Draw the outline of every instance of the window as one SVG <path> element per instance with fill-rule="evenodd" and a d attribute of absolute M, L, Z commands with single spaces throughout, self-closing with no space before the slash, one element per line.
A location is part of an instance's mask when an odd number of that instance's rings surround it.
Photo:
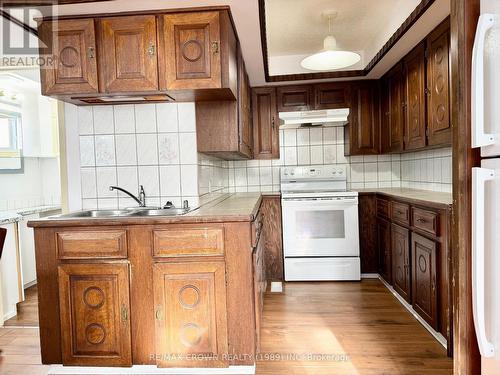
<path fill-rule="evenodd" d="M 0 152 L 18 152 L 18 142 L 17 138 L 18 128 L 18 117 L 11 116 L 7 116 L 0 114 Z"/>

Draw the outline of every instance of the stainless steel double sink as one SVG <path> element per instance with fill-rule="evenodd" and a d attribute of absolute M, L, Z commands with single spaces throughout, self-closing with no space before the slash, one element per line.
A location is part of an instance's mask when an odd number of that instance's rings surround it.
<path fill-rule="evenodd" d="M 141 208 L 136 208 L 117 210 L 88 210 L 59 215 L 51 217 L 55 219 L 69 219 L 73 218 L 77 219 L 94 218 L 103 218 L 126 217 L 147 217 L 170 216 L 177 216 L 186 214 L 190 209 L 176 208 Z"/>

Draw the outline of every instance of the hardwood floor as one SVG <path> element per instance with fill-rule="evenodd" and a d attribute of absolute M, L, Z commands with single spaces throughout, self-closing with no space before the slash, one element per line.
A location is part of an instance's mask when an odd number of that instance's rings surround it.
<path fill-rule="evenodd" d="M 365 375 L 377 374 L 404 375 L 420 374 L 445 375 L 452 374 L 452 359 L 446 357 L 446 351 L 399 303 L 379 280 L 365 280 L 360 283 L 355 282 L 321 283 L 287 283 L 282 294 L 265 294 L 261 342 L 262 353 L 257 365 L 257 375 L 302 375 L 306 374 Z M 38 330 L 31 328 L 0 328 L 0 374 L 45 375 L 48 367 L 40 365 Z M 282 358 L 285 360 L 267 360 L 272 354 L 295 355 L 296 358 Z M 308 360 L 307 354 L 331 356 L 325 360 Z"/>
<path fill-rule="evenodd" d="M 11 318 L 4 322 L 5 326 L 32 327 L 38 327 L 38 307 L 37 286 L 35 285 L 25 290 L 25 300 L 17 305 L 17 315 Z"/>

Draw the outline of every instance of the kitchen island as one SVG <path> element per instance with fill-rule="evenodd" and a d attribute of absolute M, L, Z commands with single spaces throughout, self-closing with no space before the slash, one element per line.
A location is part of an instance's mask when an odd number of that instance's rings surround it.
<path fill-rule="evenodd" d="M 76 366 L 122 367 L 116 373 L 128 373 L 123 367 L 138 366 L 151 369 L 170 367 L 179 368 L 230 367 L 227 371 L 254 372 L 255 354 L 259 351 L 260 320 L 265 282 L 263 256 L 265 226 L 261 207 L 262 197 L 259 192 L 226 195 L 183 216 L 84 218 L 56 217 L 29 222 L 35 232 L 39 301 L 40 333 L 43 363 Z"/>

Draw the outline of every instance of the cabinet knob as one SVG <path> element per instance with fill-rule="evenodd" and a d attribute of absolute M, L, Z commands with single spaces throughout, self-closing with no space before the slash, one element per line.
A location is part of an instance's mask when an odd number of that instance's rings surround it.
<path fill-rule="evenodd" d="M 158 305 L 156 309 L 155 316 L 156 320 L 160 320 L 159 321 L 163 320 L 163 309 L 162 305 Z"/>
<path fill-rule="evenodd" d="M 214 41 L 212 42 L 211 43 L 211 49 L 213 54 L 215 54 L 219 53 L 219 41 Z"/>
<path fill-rule="evenodd" d="M 154 56 L 155 54 L 155 46 L 153 42 L 151 42 L 148 47 L 147 52 L 150 56 Z"/>
<path fill-rule="evenodd" d="M 88 47 L 88 57 L 92 59 L 95 57 L 95 48 L 93 47 Z"/>

